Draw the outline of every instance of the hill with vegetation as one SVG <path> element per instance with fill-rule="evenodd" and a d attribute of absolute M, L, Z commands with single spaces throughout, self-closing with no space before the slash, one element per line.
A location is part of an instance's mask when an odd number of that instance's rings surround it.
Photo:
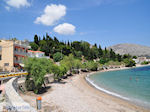
<path fill-rule="evenodd" d="M 48 56 L 49 56 L 54 59 L 55 62 L 62 60 L 59 58 L 63 58 L 64 56 L 68 56 L 69 54 L 73 54 L 74 57 L 80 59 L 84 58 L 86 60 L 101 60 L 99 61 L 103 64 L 111 60 L 114 61 L 118 61 L 120 62 L 125 58 L 121 55 L 116 53 L 111 49 L 109 50 L 105 48 L 106 49 L 102 49 L 101 46 L 96 44 L 92 45 L 89 43 L 85 41 L 81 41 L 65 42 L 59 41 L 56 37 L 52 38 L 47 33 L 45 37 L 44 35 L 42 39 L 37 35 L 34 36 L 34 41 L 30 43 L 32 51 L 33 50 L 39 50 L 45 52 L 45 55 Z"/>
<path fill-rule="evenodd" d="M 150 47 L 140 45 L 134 44 L 119 44 L 112 46 L 107 49 L 113 49 L 114 52 L 120 54 L 120 55 L 129 54 L 133 56 L 143 56 L 150 57 Z"/>
<path fill-rule="evenodd" d="M 90 43 L 83 41 L 64 42 L 60 41 L 55 37 L 53 38 L 46 34 L 42 39 L 37 35 L 34 36 L 34 41 L 30 43 L 31 47 L 31 50 L 39 50 L 45 52 L 46 55 L 50 57 L 50 59 L 40 58 L 28 58 L 24 61 L 25 67 L 24 65 L 25 70 L 27 70 L 30 75 L 27 75 L 25 83 L 27 90 L 32 91 L 36 92 L 34 93 L 39 93 L 43 87 L 44 83 L 44 78 L 46 74 L 53 74 L 54 79 L 55 81 L 59 81 L 63 78 L 71 75 L 79 73 L 80 71 L 85 72 L 92 71 L 96 71 L 102 69 L 107 69 L 110 67 L 118 67 L 123 66 L 130 67 L 135 66 L 135 62 L 132 60 L 132 56 L 127 54 L 123 55 L 117 54 L 111 49 L 110 50 L 106 49 L 102 49 L 101 46 L 96 44 L 92 45 Z"/>

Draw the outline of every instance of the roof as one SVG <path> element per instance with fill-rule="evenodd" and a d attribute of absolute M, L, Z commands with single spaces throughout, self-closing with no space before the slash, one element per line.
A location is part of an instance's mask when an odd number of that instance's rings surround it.
<path fill-rule="evenodd" d="M 39 53 L 45 53 L 41 51 L 36 51 L 28 50 L 28 52 Z"/>

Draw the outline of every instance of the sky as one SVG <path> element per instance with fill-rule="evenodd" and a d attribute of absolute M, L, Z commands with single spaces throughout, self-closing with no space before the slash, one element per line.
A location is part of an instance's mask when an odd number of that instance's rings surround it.
<path fill-rule="evenodd" d="M 87 41 L 92 44 L 96 43 L 101 45 L 103 48 L 117 44 L 124 43 L 130 43 L 143 45 L 150 46 L 150 0 L 0 0 L 0 38 L 10 38 L 15 37 L 21 40 L 27 39 L 33 42 L 34 35 L 36 34 L 42 37 L 47 33 L 52 37 L 55 36 L 62 41 L 73 41 L 78 40 L 78 41 L 82 40 Z"/>

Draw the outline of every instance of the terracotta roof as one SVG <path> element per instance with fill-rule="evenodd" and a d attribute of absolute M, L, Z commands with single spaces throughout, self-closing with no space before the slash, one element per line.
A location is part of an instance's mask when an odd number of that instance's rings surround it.
<path fill-rule="evenodd" d="M 40 53 L 45 53 L 41 51 L 36 51 L 28 50 L 28 52 Z"/>

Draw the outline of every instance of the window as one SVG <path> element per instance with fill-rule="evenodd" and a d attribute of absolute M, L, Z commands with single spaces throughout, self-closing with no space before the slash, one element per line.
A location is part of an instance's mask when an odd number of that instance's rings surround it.
<path fill-rule="evenodd" d="M 15 48 L 15 51 L 18 51 L 18 48 Z"/>
<path fill-rule="evenodd" d="M 9 63 L 4 63 L 4 66 L 9 66 Z"/>

